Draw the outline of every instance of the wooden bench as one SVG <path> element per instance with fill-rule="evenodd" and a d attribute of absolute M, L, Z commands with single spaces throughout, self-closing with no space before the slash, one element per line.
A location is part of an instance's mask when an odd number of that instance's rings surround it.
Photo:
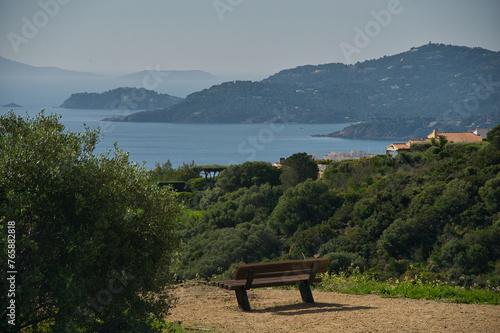
<path fill-rule="evenodd" d="M 327 268 L 330 260 L 326 258 L 315 259 L 297 260 L 277 262 L 250 264 L 245 264 L 237 266 L 233 280 L 217 281 L 208 283 L 209 285 L 216 286 L 229 290 L 235 290 L 238 304 L 242 310 L 249 311 L 250 307 L 246 291 L 252 288 L 256 288 L 291 285 L 298 285 L 302 299 L 306 303 L 315 303 L 309 286 L 313 283 L 321 282 L 321 278 L 315 275 L 327 272 Z"/>

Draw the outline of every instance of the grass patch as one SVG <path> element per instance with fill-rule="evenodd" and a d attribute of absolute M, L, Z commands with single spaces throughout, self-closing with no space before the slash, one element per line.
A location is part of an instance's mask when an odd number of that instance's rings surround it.
<path fill-rule="evenodd" d="M 415 299 L 420 299 L 435 300 L 445 302 L 466 303 L 471 304 L 475 303 L 496 305 L 500 304 L 500 291 L 498 287 L 494 288 L 478 288 L 473 286 L 468 288 L 449 284 L 440 281 L 424 282 L 420 275 L 406 276 L 402 280 L 396 279 L 390 279 L 386 281 L 381 281 L 369 273 L 360 273 L 358 269 L 354 269 L 351 275 L 344 272 L 330 275 L 327 273 L 321 275 L 323 281 L 317 285 L 315 289 L 325 291 L 332 291 L 351 294 L 376 294 L 386 297 L 403 297 Z"/>
<path fill-rule="evenodd" d="M 206 328 L 206 326 L 202 324 L 196 323 L 189 325 L 184 324 L 179 321 L 175 322 L 161 322 L 163 323 L 157 322 L 155 323 L 154 328 L 156 332 L 167 333 L 179 333 L 200 332 L 220 332 L 212 328 Z"/>

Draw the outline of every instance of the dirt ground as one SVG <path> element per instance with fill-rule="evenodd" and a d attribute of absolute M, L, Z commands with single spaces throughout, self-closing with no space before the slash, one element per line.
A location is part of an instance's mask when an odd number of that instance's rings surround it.
<path fill-rule="evenodd" d="M 209 329 L 222 332 L 376 332 L 491 332 L 500 333 L 500 306 L 445 303 L 425 300 L 417 300 L 398 298 L 385 298 L 375 295 L 350 295 L 312 290 L 316 304 L 306 304 L 301 302 L 299 290 L 281 290 L 261 289 L 249 290 L 248 295 L 252 311 L 246 312 L 239 310 L 234 292 L 198 283 L 186 283 L 173 290 L 178 299 L 177 304 L 168 317 L 167 321 L 180 321 L 183 325 L 202 331 Z"/>

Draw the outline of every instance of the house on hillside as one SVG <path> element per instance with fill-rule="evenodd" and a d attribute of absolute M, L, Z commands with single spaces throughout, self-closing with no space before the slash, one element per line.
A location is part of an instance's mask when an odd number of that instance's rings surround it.
<path fill-rule="evenodd" d="M 390 156 L 391 152 L 393 153 L 401 151 L 409 151 L 412 144 L 417 143 L 429 142 L 433 139 L 439 139 L 439 137 L 445 138 L 448 142 L 452 142 L 456 143 L 461 142 L 468 142 L 472 143 L 476 142 L 480 142 L 484 139 L 482 135 L 484 132 L 484 136 L 488 129 L 481 129 L 481 132 L 479 128 L 473 132 L 440 132 L 436 129 L 425 138 L 420 139 L 416 140 L 410 140 L 405 143 L 394 143 L 386 147 L 386 155 Z"/>
<path fill-rule="evenodd" d="M 329 165 L 323 164 L 318 164 L 318 179 L 321 179 L 322 178 L 325 171 L 328 166 Z"/>
<path fill-rule="evenodd" d="M 421 139 L 415 140 L 417 139 L 412 139 L 405 143 L 394 143 L 386 147 L 386 156 L 389 156 L 391 152 L 396 153 L 400 151 L 409 151 L 412 144 L 417 143 L 430 142 L 430 139 Z"/>
<path fill-rule="evenodd" d="M 452 142 L 456 143 L 461 142 L 481 142 L 484 138 L 480 135 L 474 134 L 474 132 L 440 132 L 439 133 L 437 129 L 434 129 L 432 133 L 427 136 L 427 138 L 432 139 L 432 138 L 439 139 L 439 137 L 444 137 L 447 141 L 448 142 Z"/>
<path fill-rule="evenodd" d="M 279 162 L 276 162 L 272 165 L 275 167 L 279 169 L 281 168 L 284 163 L 286 159 L 287 158 L 281 158 L 280 157 Z"/>
<path fill-rule="evenodd" d="M 388 146 L 385 148 L 386 152 L 386 156 L 389 157 L 391 153 L 396 153 L 400 151 L 408 151 L 410 150 L 410 146 L 406 143 L 392 143 L 392 144 Z"/>

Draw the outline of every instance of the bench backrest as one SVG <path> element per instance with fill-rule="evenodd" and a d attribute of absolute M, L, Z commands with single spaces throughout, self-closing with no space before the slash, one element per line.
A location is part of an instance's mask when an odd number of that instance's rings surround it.
<path fill-rule="evenodd" d="M 321 274 L 327 272 L 328 265 L 330 261 L 328 258 L 319 258 L 315 259 L 295 260 L 288 261 L 263 263 L 238 265 L 234 274 L 234 280 L 247 280 L 249 273 L 253 275 L 253 279 L 278 277 L 300 275 L 310 275 L 312 270 L 315 269 L 314 275 L 317 274 Z"/>

